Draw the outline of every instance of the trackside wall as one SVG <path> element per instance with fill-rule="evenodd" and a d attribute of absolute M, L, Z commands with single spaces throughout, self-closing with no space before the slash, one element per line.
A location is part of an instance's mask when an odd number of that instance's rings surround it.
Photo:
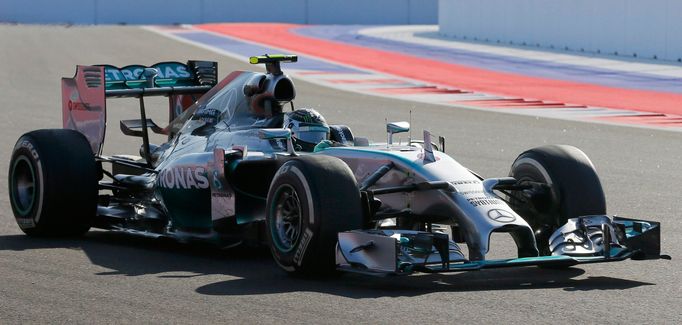
<path fill-rule="evenodd" d="M 217 22 L 277 22 L 322 24 L 437 24 L 437 10 L 438 0 L 261 0 L 257 1 L 233 0 L 0 0 L 0 22 L 55 24 L 165 24 L 184 23 L 191 24 Z"/>
<path fill-rule="evenodd" d="M 439 0 L 439 28 L 442 35 L 463 39 L 489 42 L 568 50 L 572 51 L 614 54 L 620 56 L 652 58 L 677 61 L 682 61 L 682 1 L 675 0 L 500 0 Z"/>

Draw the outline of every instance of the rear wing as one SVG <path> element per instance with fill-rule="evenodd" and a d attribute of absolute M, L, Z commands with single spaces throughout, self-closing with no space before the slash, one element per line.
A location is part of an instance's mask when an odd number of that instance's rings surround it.
<path fill-rule="evenodd" d="M 151 126 L 154 132 L 168 134 L 167 128 L 160 128 L 146 118 L 143 98 L 147 96 L 169 96 L 169 122 L 184 111 L 217 83 L 217 63 L 206 61 L 189 61 L 185 64 L 178 62 L 161 62 L 148 67 L 140 65 L 131 65 L 120 68 L 110 65 L 78 66 L 74 78 L 62 78 L 62 99 L 63 127 L 76 130 L 84 134 L 90 143 L 94 154 L 101 154 L 106 125 L 106 99 L 132 97 L 140 99 L 141 120 L 121 121 L 121 128 L 124 133 L 143 137 L 148 144 L 147 126 Z M 141 131 L 132 130 L 141 128 Z"/>

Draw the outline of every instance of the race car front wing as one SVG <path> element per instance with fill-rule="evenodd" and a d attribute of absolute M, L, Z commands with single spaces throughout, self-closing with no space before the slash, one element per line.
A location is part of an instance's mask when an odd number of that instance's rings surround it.
<path fill-rule="evenodd" d="M 468 260 L 459 246 L 444 233 L 403 230 L 356 230 L 339 233 L 336 254 L 336 261 L 338 270 L 379 276 L 394 275 L 406 275 L 416 272 L 434 273 L 467 271 L 494 268 L 526 266 L 534 265 L 539 266 L 567 267 L 579 264 L 613 262 L 628 259 L 638 260 L 663 258 L 670 259 L 669 255 L 660 255 L 660 223 L 649 221 L 603 216 L 586 216 L 571 219 L 563 226 L 556 230 L 550 238 L 551 256 L 526 257 L 509 259 Z"/>

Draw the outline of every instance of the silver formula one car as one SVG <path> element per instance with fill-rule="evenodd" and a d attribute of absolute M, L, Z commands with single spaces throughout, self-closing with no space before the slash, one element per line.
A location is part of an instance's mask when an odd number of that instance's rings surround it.
<path fill-rule="evenodd" d="M 523 152 L 513 163 L 508 177 L 485 179 L 444 153 L 445 140 L 424 130 L 423 139 L 400 144 L 392 143 L 393 134 L 409 131 L 409 122 L 387 123 L 387 143 L 375 143 L 354 135 L 346 125 L 327 125 L 323 117 L 310 109 L 295 109 L 292 101 L 296 94 L 293 81 L 281 71 L 280 62 L 296 62 L 296 55 L 268 55 L 250 58 L 252 64 L 266 64 L 266 73 L 235 71 L 217 83 L 217 63 L 201 61 L 159 63 L 150 67 L 78 66 L 75 77 L 62 79 L 64 129 L 30 131 L 17 140 L 9 171 L 10 202 L 19 227 L 28 235 L 78 235 L 93 227 L 152 237 L 167 237 L 182 241 L 209 241 L 226 248 L 245 243 L 267 243 L 276 262 L 286 271 L 307 274 L 339 270 L 375 275 L 399 275 L 417 272 L 443 272 L 530 265 L 564 267 L 578 264 L 660 258 L 660 225 L 656 222 L 606 216 L 604 193 L 591 161 L 578 148 L 562 145 L 543 146 Z M 140 157 L 102 155 L 108 98 L 136 97 L 140 103 L 140 119 L 119 121 L 122 133 L 142 138 Z M 519 249 L 517 258 L 486 260 L 492 232 L 510 233 Z M 146 117 L 144 99 L 150 96 L 169 96 L 169 125 L 162 128 Z M 167 142 L 157 146 L 149 142 L 149 131 L 167 135 Z"/>

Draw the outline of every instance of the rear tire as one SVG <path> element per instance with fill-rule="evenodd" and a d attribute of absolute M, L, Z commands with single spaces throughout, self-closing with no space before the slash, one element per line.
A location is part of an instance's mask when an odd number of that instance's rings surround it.
<path fill-rule="evenodd" d="M 19 138 L 14 148 L 9 168 L 8 181 L 11 206 L 17 223 L 23 232 L 28 235 L 45 236 L 59 236 L 80 235 L 88 231 L 96 213 L 98 192 L 98 169 L 89 143 L 83 135 L 76 131 L 67 129 L 48 129 L 29 132 Z"/>
<path fill-rule="evenodd" d="M 534 231 L 540 255 L 551 255 L 548 239 L 556 229 L 564 224 L 571 218 L 588 215 L 606 215 L 606 209 L 605 196 L 599 179 L 592 163 L 586 155 L 578 148 L 566 145 L 548 145 L 531 149 L 522 153 L 513 163 L 509 175 L 515 178 L 521 183 L 535 182 L 547 185 L 550 191 L 540 198 L 530 203 L 523 204 L 514 198 L 520 198 L 524 195 L 520 192 L 512 193 L 510 206 L 530 224 Z"/>
<path fill-rule="evenodd" d="M 363 221 L 359 189 L 352 172 L 344 162 L 334 157 L 313 155 L 315 156 L 303 156 L 287 162 L 278 170 L 271 184 L 267 200 L 266 228 L 272 254 L 278 265 L 289 273 L 309 275 L 327 274 L 335 270 L 335 249 L 339 232 L 362 228 Z"/>

